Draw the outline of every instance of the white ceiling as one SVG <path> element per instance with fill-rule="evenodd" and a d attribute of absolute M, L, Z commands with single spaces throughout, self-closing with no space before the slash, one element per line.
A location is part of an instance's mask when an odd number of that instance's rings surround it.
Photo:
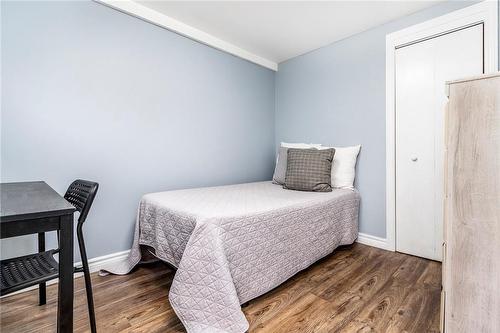
<path fill-rule="evenodd" d="M 437 4 L 444 0 L 432 1 L 151 1 L 135 0 L 140 4 L 176 20 L 202 31 L 262 58 L 278 63 L 369 29 Z"/>

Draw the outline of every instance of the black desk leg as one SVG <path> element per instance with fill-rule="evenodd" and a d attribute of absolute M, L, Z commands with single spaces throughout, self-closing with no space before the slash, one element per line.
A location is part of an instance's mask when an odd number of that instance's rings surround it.
<path fill-rule="evenodd" d="M 58 298 L 57 332 L 64 333 L 73 331 L 73 299 L 74 295 L 73 274 L 73 214 L 60 216 L 60 237 L 59 244 L 60 248 L 59 257 L 59 275 Z"/>
<path fill-rule="evenodd" d="M 39 284 L 39 305 L 43 305 L 46 304 L 46 282 Z M 44 232 L 40 232 L 39 234 L 38 232 L 38 252 L 44 252 L 45 250 L 45 234 Z"/>

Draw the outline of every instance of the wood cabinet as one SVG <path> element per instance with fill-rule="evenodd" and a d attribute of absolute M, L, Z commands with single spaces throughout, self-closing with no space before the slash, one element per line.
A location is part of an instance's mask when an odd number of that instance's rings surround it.
<path fill-rule="evenodd" d="M 475 332 L 500 332 L 500 73 L 446 83 L 449 97 L 446 113 L 445 156 L 444 242 L 443 249 L 443 283 L 442 328 L 446 333 Z"/>

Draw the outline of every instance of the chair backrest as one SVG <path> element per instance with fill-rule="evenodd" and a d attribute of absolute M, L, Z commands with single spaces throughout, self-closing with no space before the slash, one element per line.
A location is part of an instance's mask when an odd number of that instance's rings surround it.
<path fill-rule="evenodd" d="M 65 193 L 64 198 L 73 205 L 80 214 L 78 221 L 79 223 L 83 223 L 85 220 L 92 204 L 98 189 L 99 183 L 83 180 L 78 179 L 73 182 L 69 187 Z"/>

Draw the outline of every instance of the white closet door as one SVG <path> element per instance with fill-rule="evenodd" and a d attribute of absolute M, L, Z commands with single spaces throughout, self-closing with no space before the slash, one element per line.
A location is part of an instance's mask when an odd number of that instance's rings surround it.
<path fill-rule="evenodd" d="M 396 226 L 396 251 L 436 260 L 441 260 L 443 206 L 444 130 L 445 81 L 483 73 L 483 26 L 480 24 L 396 49 Z"/>

